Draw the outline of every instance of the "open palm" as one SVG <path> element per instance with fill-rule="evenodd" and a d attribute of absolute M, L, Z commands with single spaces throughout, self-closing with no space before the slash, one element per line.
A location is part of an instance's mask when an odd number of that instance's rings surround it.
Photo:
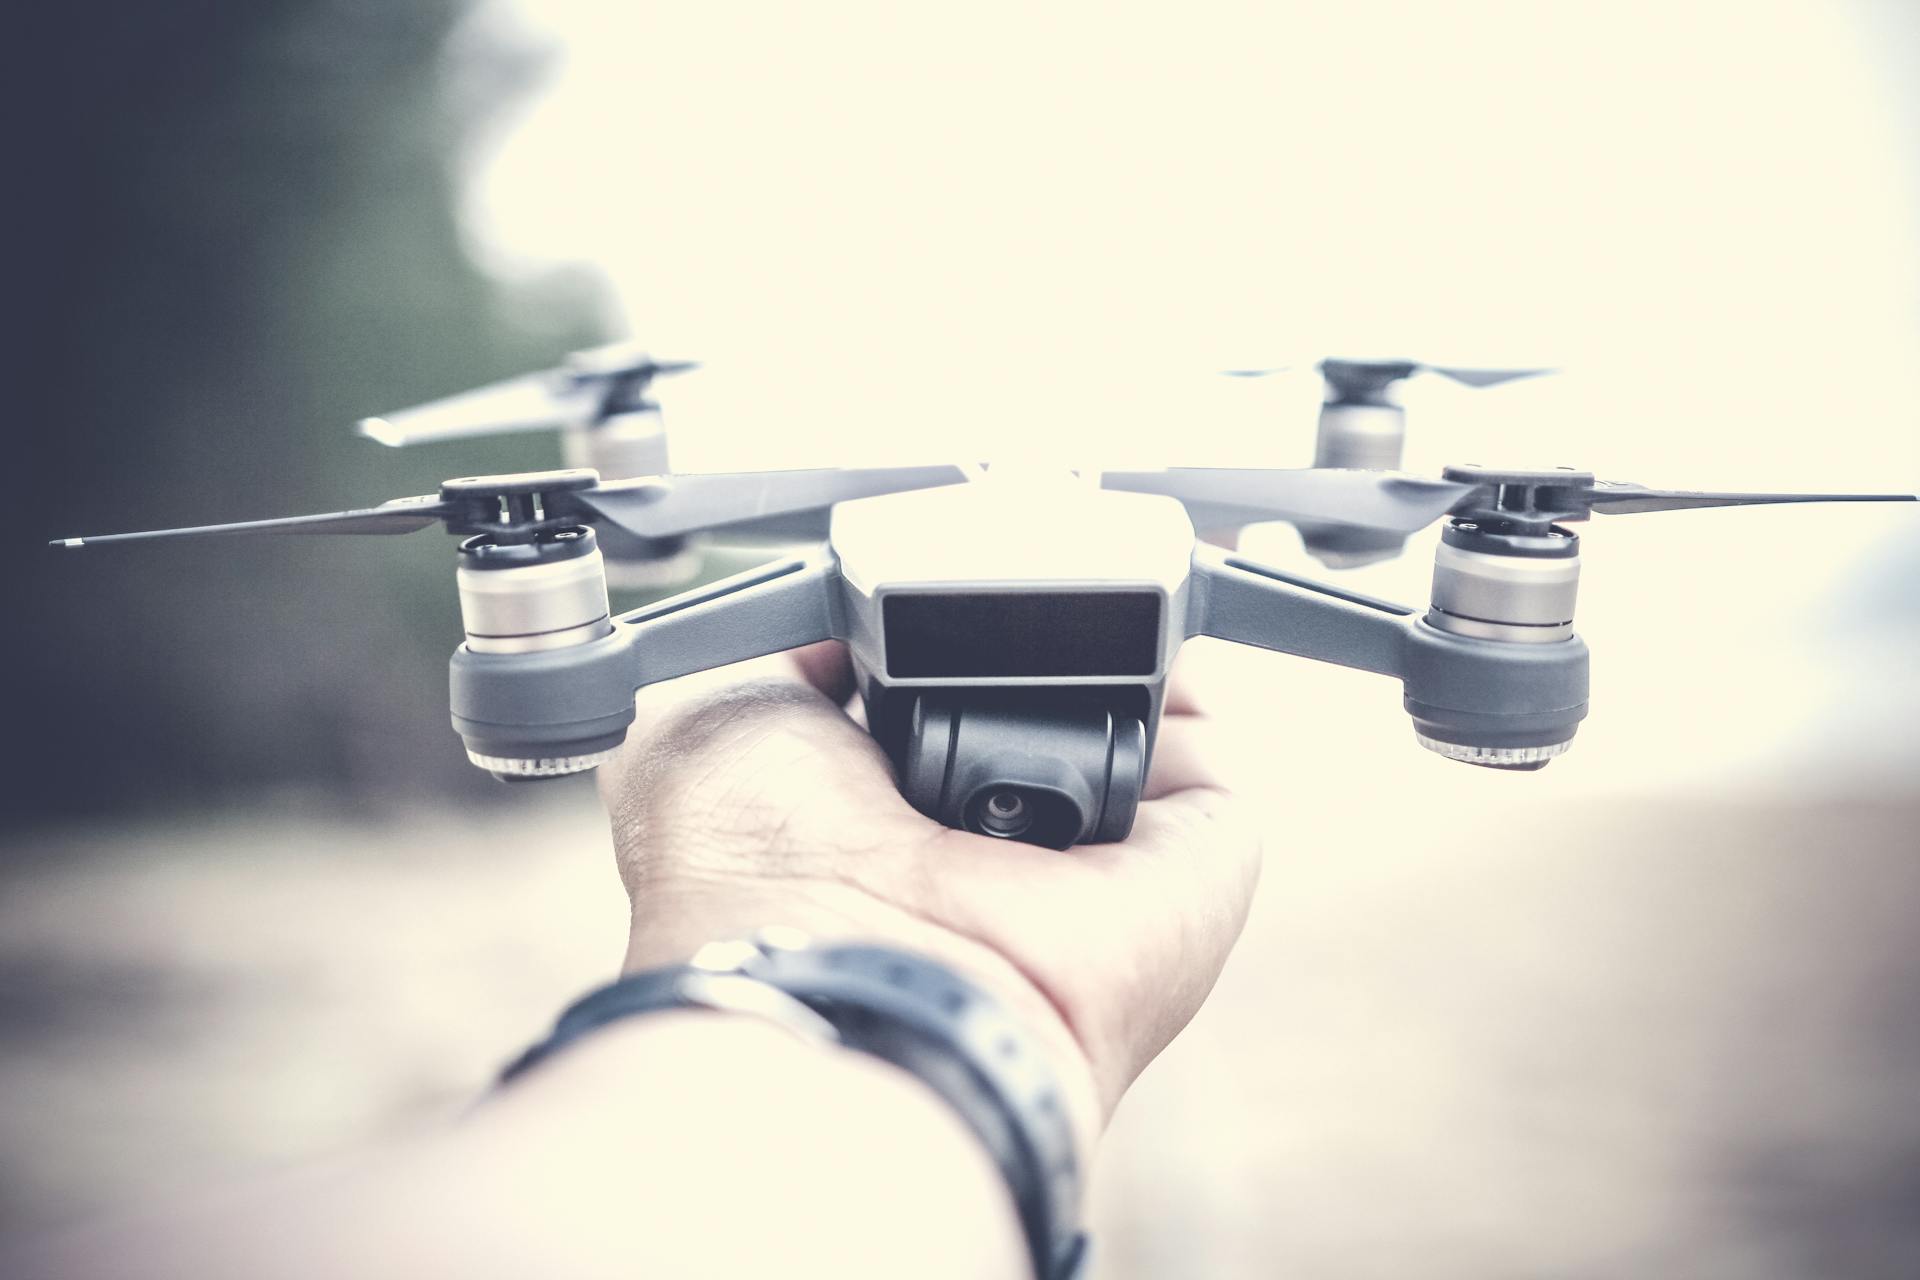
<path fill-rule="evenodd" d="M 638 698 L 639 718 L 620 756 L 601 771 L 620 869 L 634 906 L 628 968 L 681 961 L 704 942 L 770 925 L 792 925 L 819 937 L 866 938 L 916 948 L 965 967 L 995 986 L 1090 1072 L 1092 1109 L 1104 1119 L 1132 1079 L 1191 1018 L 1211 988 L 1244 922 L 1259 867 L 1259 842 L 1204 757 L 1209 723 L 1177 688 L 1171 692 L 1133 834 L 1124 842 L 1061 851 L 950 829 L 918 813 L 900 796 L 884 753 L 843 707 L 853 682 L 843 647 L 830 643 L 647 689 Z"/>

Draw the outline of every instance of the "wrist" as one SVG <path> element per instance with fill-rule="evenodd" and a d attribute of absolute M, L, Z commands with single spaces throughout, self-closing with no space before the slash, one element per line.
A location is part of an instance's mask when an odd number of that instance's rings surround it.
<path fill-rule="evenodd" d="M 475 1117 L 473 1139 L 509 1150 L 546 1199 L 560 1198 L 582 1217 L 609 1223 L 644 1267 L 671 1273 L 979 1276 L 1020 1274 L 1026 1247 L 1001 1173 L 963 1122 L 939 1096 L 912 1075 L 868 1054 L 808 1041 L 756 1016 L 703 1010 L 660 1013 L 609 1023 L 499 1093 Z M 675 1206 L 670 1218 L 655 1220 L 648 1210 L 657 1203 Z"/>
<path fill-rule="evenodd" d="M 769 925 L 796 929 L 818 943 L 863 942 L 903 948 L 933 958 L 984 989 L 1033 1036 L 1052 1069 L 1073 1128 L 1079 1165 L 1087 1168 L 1103 1119 L 1094 1073 L 1085 1050 L 1053 1002 L 1013 959 L 984 944 L 842 883 L 757 883 L 740 886 L 657 886 L 637 896 L 624 971 L 630 973 L 685 962 L 711 941 L 747 937 Z"/>

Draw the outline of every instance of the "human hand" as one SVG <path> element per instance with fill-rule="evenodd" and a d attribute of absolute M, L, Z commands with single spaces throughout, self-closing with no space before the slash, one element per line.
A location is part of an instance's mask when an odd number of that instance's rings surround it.
<path fill-rule="evenodd" d="M 891 766 L 873 738 L 843 710 L 853 679 L 843 646 L 829 643 L 642 690 L 638 718 L 619 756 L 599 771 L 620 868 L 633 904 L 629 970 L 683 961 L 703 943 L 771 925 L 795 926 L 818 938 L 857 938 L 913 947 L 985 981 L 1053 1045 L 1086 1131 L 1104 1121 L 1129 1083 L 1193 1016 L 1211 988 L 1245 920 L 1259 866 L 1259 843 L 1235 802 L 1204 758 L 1210 724 L 1178 689 L 1171 690 L 1135 826 L 1128 841 L 1059 851 L 947 828 L 912 809 L 896 790 Z"/>

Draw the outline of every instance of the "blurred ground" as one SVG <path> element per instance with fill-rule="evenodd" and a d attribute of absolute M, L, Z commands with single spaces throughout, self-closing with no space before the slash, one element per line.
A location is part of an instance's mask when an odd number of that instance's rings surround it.
<path fill-rule="evenodd" d="M 1249 934 L 1209 1007 L 1140 1085 L 1115 1129 L 1100 1196 L 1117 1275 L 1853 1277 L 1920 1275 L 1920 946 L 1910 924 L 1920 888 L 1913 801 L 1834 798 L 1818 802 L 1610 804 L 1567 809 L 1521 806 L 1450 834 L 1355 848 L 1347 818 L 1318 812 L 1293 825 L 1273 860 Z"/>
<path fill-rule="evenodd" d="M 1369 770 L 1296 739 L 1242 740 L 1238 751 L 1271 808 L 1269 868 L 1247 935 L 1210 1005 L 1128 1098 L 1104 1154 L 1094 1198 L 1103 1276 L 1423 1276 L 1912 1277 L 1920 1264 L 1920 944 L 1910 924 L 1920 888 L 1912 790 L 1858 794 L 1782 786 L 1769 795 L 1643 793 L 1567 800 L 1546 783 L 1578 768 L 1579 751 L 1540 776 L 1466 771 L 1389 739 Z M 186 1184 L 245 1173 L 447 1120 L 569 996 L 612 971 L 622 946 L 623 906 L 600 813 L 586 786 L 564 784 L 502 811 L 358 815 L 285 805 L 174 825 L 76 827 L 22 842 L 0 893 L 0 1175 L 9 1230 L 69 1221 Z"/>

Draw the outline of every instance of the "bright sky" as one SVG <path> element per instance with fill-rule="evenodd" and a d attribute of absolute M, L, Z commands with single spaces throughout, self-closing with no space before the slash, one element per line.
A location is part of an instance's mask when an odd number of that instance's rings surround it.
<path fill-rule="evenodd" d="M 1435 382 L 1410 386 L 1410 468 L 1460 461 L 1565 464 L 1652 484 L 1707 488 L 1914 489 L 1920 482 L 1919 174 L 1884 55 L 1855 7 L 1818 0 L 1277 6 L 604 4 L 589 0 L 498 1 L 481 25 L 555 50 L 550 84 L 474 151 L 468 224 L 481 257 L 508 274 L 585 260 L 617 288 L 627 330 L 659 353 L 707 363 L 663 391 L 677 460 L 687 470 L 949 457 L 1304 465 L 1311 455 L 1316 379 L 1226 380 L 1215 369 L 1362 354 L 1563 367 L 1562 375 L 1477 394 Z M 1718 685 L 1729 740 L 1814 723 L 1831 702 L 1807 621 L 1856 563 L 1902 534 L 1886 509 L 1629 517 L 1592 531 L 1581 629 L 1602 653 L 1617 724 L 1672 684 L 1610 673 L 1749 663 Z M 1401 562 L 1343 582 L 1422 600 L 1430 558 L 1419 541 Z M 1763 653 L 1779 627 L 1802 649 L 1792 678 Z M 1727 653 L 1718 628 L 1759 635 Z M 1753 709 L 1768 687 L 1796 705 Z"/>

